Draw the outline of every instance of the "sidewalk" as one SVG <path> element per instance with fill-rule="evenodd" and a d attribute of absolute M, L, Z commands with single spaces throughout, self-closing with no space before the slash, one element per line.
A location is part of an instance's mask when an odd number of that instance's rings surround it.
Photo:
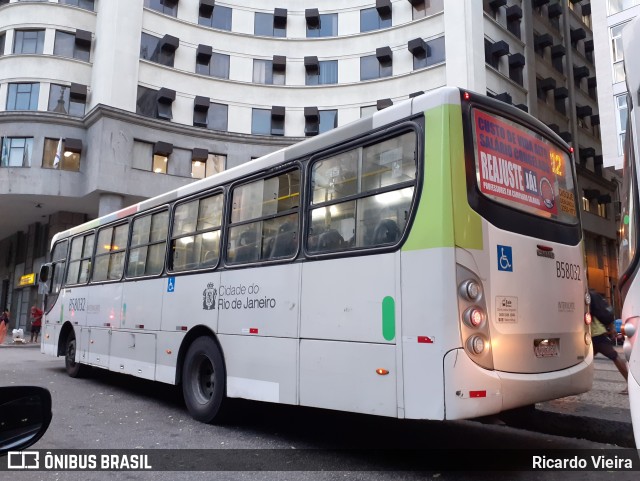
<path fill-rule="evenodd" d="M 536 404 L 535 409 L 509 420 L 508 424 L 515 427 L 520 427 L 550 434 L 571 435 L 577 438 L 582 438 L 629 448 L 635 448 L 628 395 L 621 393 L 628 385 L 612 361 L 598 354 L 594 360 L 594 376 L 592 389 L 585 393 Z M 619 355 L 623 357 L 622 346 L 616 346 Z"/>

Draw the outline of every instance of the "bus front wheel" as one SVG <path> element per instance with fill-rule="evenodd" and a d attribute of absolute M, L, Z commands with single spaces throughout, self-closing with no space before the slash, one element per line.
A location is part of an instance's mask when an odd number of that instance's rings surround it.
<path fill-rule="evenodd" d="M 70 377 L 75 378 L 81 377 L 86 374 L 87 370 L 87 366 L 85 366 L 80 363 L 75 361 L 77 345 L 75 334 L 72 331 L 67 337 L 65 347 L 65 368 L 67 373 Z"/>
<path fill-rule="evenodd" d="M 226 374 L 222 355 L 214 340 L 208 337 L 202 337 L 195 340 L 191 345 L 186 354 L 182 370 L 182 387 L 185 403 L 189 412 L 193 418 L 201 422 L 210 423 L 221 418 L 221 413 L 225 397 L 225 388 Z"/>

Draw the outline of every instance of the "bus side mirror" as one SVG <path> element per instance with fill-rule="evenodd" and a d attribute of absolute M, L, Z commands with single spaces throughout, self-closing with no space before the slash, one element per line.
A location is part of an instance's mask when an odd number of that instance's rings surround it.
<path fill-rule="evenodd" d="M 49 274 L 51 265 L 49 264 L 43 264 L 40 269 L 39 278 L 40 282 L 47 282 L 49 278 Z"/>
<path fill-rule="evenodd" d="M 47 429 L 52 419 L 52 399 L 49 390 L 45 388 L 32 386 L 9 386 L 11 387 L 0 387 L 0 456 L 10 451 L 20 451 L 32 445 L 41 438 Z"/>

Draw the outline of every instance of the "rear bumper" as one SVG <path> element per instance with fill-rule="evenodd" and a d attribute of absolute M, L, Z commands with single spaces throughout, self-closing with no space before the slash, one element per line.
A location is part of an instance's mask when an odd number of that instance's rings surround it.
<path fill-rule="evenodd" d="M 520 374 L 486 370 L 473 362 L 461 348 L 448 352 L 444 359 L 445 391 L 445 420 L 464 419 L 495 414 L 511 409 L 549 400 L 582 393 L 591 389 L 593 377 L 593 355 L 591 350 L 585 360 L 567 369 L 537 374 Z"/>

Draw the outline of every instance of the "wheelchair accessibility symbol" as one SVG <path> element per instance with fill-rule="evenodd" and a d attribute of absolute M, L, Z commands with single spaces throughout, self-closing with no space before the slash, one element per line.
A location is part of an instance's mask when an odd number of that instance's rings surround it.
<path fill-rule="evenodd" d="M 497 245 L 498 265 L 498 270 L 501 271 L 513 272 L 512 251 L 512 246 L 507 246 Z"/>

